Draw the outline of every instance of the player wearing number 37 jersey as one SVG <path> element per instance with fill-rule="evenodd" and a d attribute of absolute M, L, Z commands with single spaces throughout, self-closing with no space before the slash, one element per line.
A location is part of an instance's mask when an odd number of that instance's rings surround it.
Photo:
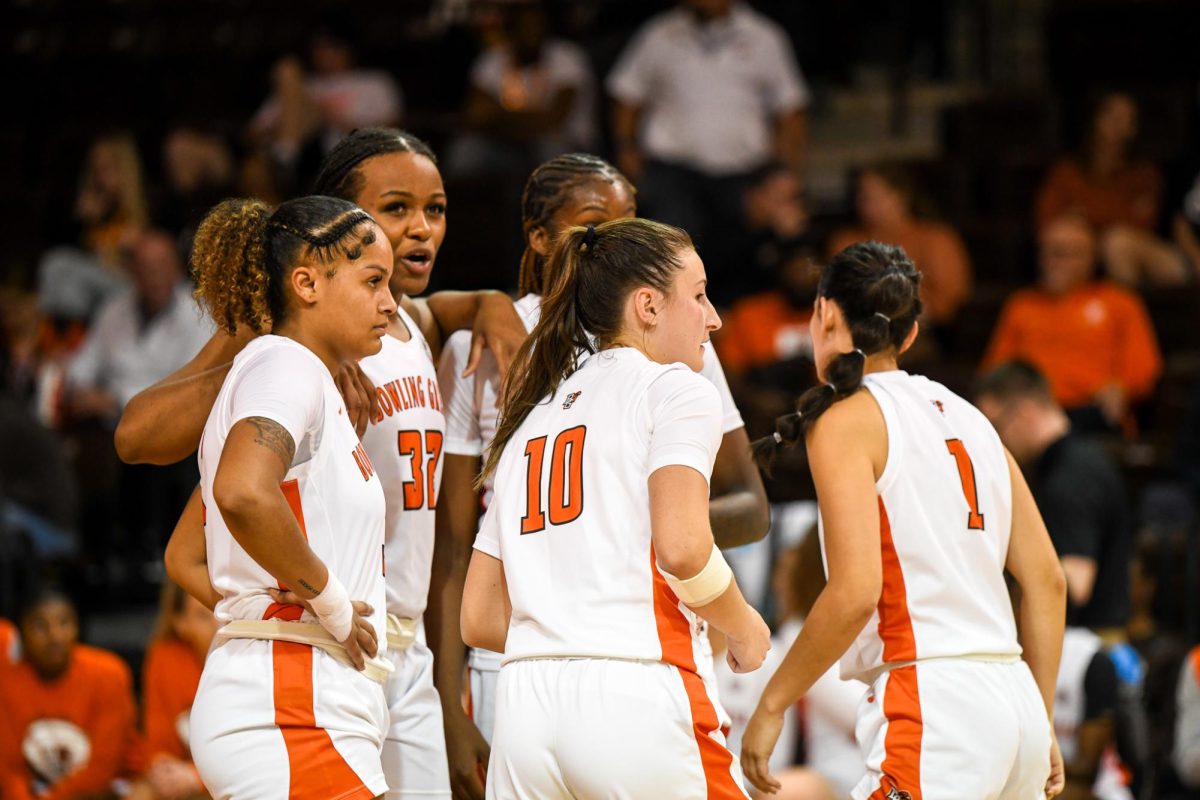
<path fill-rule="evenodd" d="M 868 772 L 852 793 L 854 800 L 984 798 L 1028 800 L 1056 794 L 1062 787 L 1062 765 L 1051 729 L 1055 681 L 1063 636 L 1065 582 L 1050 540 L 1023 478 L 983 414 L 939 384 L 898 370 L 897 359 L 917 337 L 920 312 L 919 273 L 901 249 L 867 242 L 839 252 L 822 273 L 811 329 L 821 385 L 801 396 L 797 412 L 778 419 L 776 433 L 755 445 L 768 463 L 776 448 L 804 437 L 818 498 L 821 540 L 828 579 L 797 640 L 768 685 L 744 735 L 741 760 L 748 779 L 764 792 L 779 787 L 765 767 L 780 730 L 783 709 L 792 705 L 840 656 L 842 677 L 867 683 L 855 730 Z M 1009 570 L 1022 590 L 1019 633 L 1003 574 Z"/>
<path fill-rule="evenodd" d="M 488 798 L 744 798 L 740 770 L 725 745 L 715 704 L 697 673 L 701 617 L 729 635 L 731 666 L 740 672 L 758 668 L 769 646 L 767 626 L 743 598 L 713 541 L 708 514 L 708 480 L 722 435 L 720 402 L 714 386 L 700 375 L 704 340 L 721 324 L 705 294 L 704 269 L 685 232 L 658 223 L 630 218 L 569 230 L 558 240 L 540 320 L 516 360 L 485 472 L 495 471 L 494 494 L 476 541 L 463 599 L 462 632 L 468 644 L 503 652 L 487 786 Z"/>

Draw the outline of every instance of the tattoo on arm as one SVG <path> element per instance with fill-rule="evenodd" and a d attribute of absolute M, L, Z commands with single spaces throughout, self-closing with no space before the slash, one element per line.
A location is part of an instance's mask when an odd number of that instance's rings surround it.
<path fill-rule="evenodd" d="M 301 577 L 298 582 L 302 587 L 311 592 L 314 597 L 321 593 L 308 582 Z"/>
<path fill-rule="evenodd" d="M 295 444 L 289 432 L 275 421 L 262 417 L 250 417 L 245 420 L 254 427 L 256 431 L 255 443 L 271 450 L 279 459 L 285 470 L 290 469 L 295 452 Z"/>

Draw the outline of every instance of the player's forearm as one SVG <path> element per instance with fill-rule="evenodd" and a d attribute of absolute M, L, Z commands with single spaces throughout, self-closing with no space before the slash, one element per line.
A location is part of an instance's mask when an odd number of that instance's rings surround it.
<path fill-rule="evenodd" d="M 425 614 L 427 635 L 434 658 L 433 681 L 443 705 L 461 708 L 462 676 L 465 660 L 465 649 L 460 628 L 463 595 L 470 545 L 458 539 L 443 535 L 439 529 L 434 548 L 431 583 L 433 587 Z"/>
<path fill-rule="evenodd" d="M 841 657 L 871 618 L 877 602 L 856 587 L 840 587 L 830 583 L 818 597 L 799 635 L 763 692 L 760 703 L 768 712 L 779 713 L 799 700 L 811 687 Z"/>
<path fill-rule="evenodd" d="M 1059 569 L 1057 581 L 1052 578 L 1029 586 L 1021 585 L 1022 595 L 1018 617 L 1019 640 L 1023 650 L 1023 658 L 1027 663 L 1042 696 L 1048 717 L 1053 720 L 1055 691 L 1065 624 L 1066 600 L 1066 583 Z"/>
<path fill-rule="evenodd" d="M 735 579 L 732 579 L 724 592 L 711 602 L 699 606 L 687 605 L 695 614 L 732 639 L 744 639 L 758 622 L 756 613 L 743 596 Z"/>
<path fill-rule="evenodd" d="M 275 486 L 248 487 L 243 491 L 223 497 L 218 493 L 214 498 L 224 521 L 235 539 L 251 558 L 283 585 L 304 599 L 311 599 L 323 590 L 328 580 L 328 569 L 309 545 L 281 491 Z"/>
<path fill-rule="evenodd" d="M 196 450 L 209 414 L 231 365 L 226 363 L 189 376 L 169 379 L 146 389 L 134 396 L 126 406 L 116 429 L 114 440 L 119 457 L 127 463 L 171 464 L 181 460 Z"/>
<path fill-rule="evenodd" d="M 770 525 L 770 516 L 765 502 L 753 490 L 739 490 L 710 500 L 709 511 L 710 521 L 717 546 L 723 549 L 744 545 L 759 541 L 764 537 Z"/>

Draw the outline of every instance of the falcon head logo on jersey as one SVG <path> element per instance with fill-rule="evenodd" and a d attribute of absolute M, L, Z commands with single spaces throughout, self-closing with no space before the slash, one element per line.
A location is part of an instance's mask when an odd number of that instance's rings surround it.
<path fill-rule="evenodd" d="M 577 399 L 581 396 L 582 392 L 581 390 L 568 394 L 562 406 L 563 410 L 569 410 Z"/>
<path fill-rule="evenodd" d="M 930 402 L 936 407 L 938 411 L 944 415 L 945 412 L 944 405 L 940 400 L 931 400 Z"/>
<path fill-rule="evenodd" d="M 912 796 L 909 792 L 899 789 L 893 784 L 888 788 L 888 792 L 885 796 L 885 800 L 912 800 Z"/>

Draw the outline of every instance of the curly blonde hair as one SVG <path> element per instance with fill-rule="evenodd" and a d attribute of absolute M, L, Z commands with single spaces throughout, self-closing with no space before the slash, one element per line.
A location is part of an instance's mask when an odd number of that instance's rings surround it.
<path fill-rule="evenodd" d="M 197 287 L 194 294 L 207 305 L 215 323 L 231 335 L 239 325 L 246 325 L 260 335 L 282 321 L 287 312 L 286 279 L 301 256 L 326 264 L 341 256 L 356 260 L 364 247 L 377 239 L 371 215 L 349 201 L 319 195 L 290 200 L 272 212 L 261 200 L 231 199 L 221 202 L 206 215 L 195 236 L 191 264 Z"/>

